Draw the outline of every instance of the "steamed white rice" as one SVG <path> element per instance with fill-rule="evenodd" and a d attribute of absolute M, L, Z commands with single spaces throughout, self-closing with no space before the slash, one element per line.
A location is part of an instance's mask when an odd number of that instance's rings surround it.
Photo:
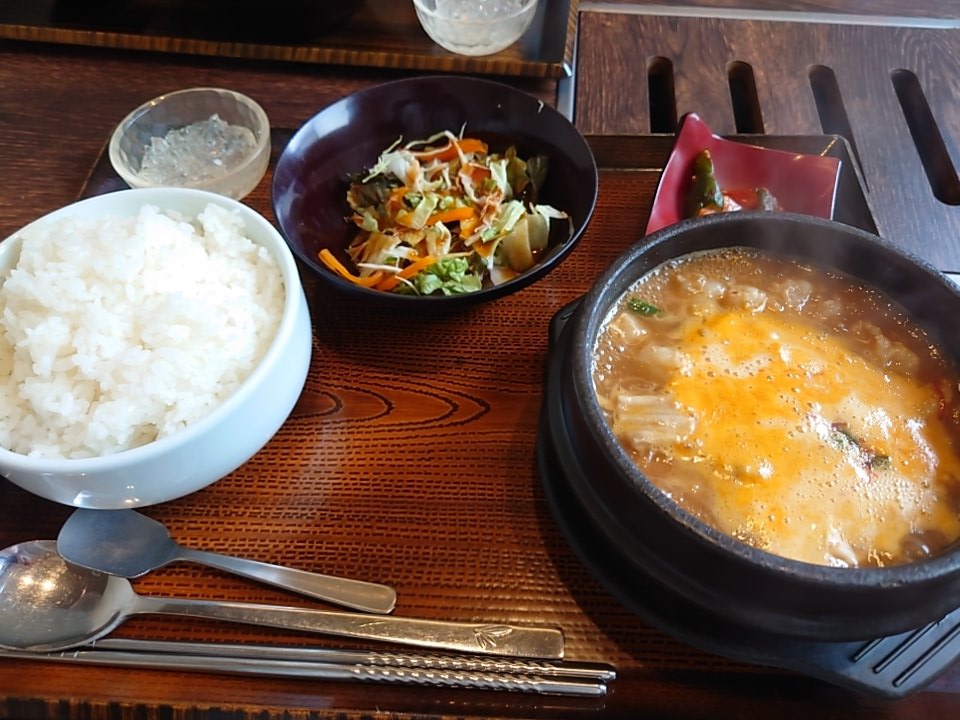
<path fill-rule="evenodd" d="M 276 333 L 284 300 L 283 278 L 270 251 L 246 237 L 239 215 L 211 203 L 193 220 L 146 205 L 135 217 L 59 220 L 22 233 L 23 243 L 18 263 L 0 279 L 0 446 L 19 453 L 48 457 L 80 458 L 112 454 L 172 435 L 209 413 L 243 382 L 263 356 Z"/>

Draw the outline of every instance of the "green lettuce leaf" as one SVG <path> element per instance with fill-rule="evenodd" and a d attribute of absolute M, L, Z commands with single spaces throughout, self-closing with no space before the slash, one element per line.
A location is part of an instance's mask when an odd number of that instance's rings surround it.
<path fill-rule="evenodd" d="M 468 259 L 464 257 L 456 257 L 442 260 L 428 267 L 412 278 L 412 283 L 418 294 L 425 295 L 440 293 L 447 295 L 463 294 L 477 291 L 481 289 L 482 280 L 480 276 L 472 272 Z M 402 292 L 409 292 L 413 290 L 405 284 L 402 288 L 397 288 Z"/>

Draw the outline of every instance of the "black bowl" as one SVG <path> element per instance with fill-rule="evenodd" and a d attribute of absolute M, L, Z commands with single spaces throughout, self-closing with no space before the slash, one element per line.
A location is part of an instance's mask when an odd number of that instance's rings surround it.
<path fill-rule="evenodd" d="M 521 90 L 489 80 L 452 76 L 431 76 L 389 82 L 356 93 L 327 106 L 300 128 L 283 151 L 274 170 L 272 190 L 273 209 L 281 231 L 296 256 L 323 282 L 356 297 L 397 307 L 452 307 L 500 297 L 529 285 L 556 267 L 577 243 L 592 214 L 598 191 L 598 174 L 592 152 L 582 136 L 565 116 Z M 467 133 L 485 140 L 498 152 L 515 143 L 521 158 L 540 153 L 548 155 L 550 164 L 540 200 L 570 214 L 574 233 L 557 238 L 551 232 L 551 245 L 536 266 L 503 284 L 465 295 L 421 297 L 395 294 L 360 287 L 335 275 L 317 259 L 320 249 L 328 248 L 345 261 L 344 250 L 357 231 L 346 219 L 349 213 L 346 197 L 349 175 L 370 167 L 384 150 L 402 136 L 406 141 L 428 137 L 444 129 L 457 133 L 465 124 Z"/>
<path fill-rule="evenodd" d="M 814 640 L 845 641 L 871 638 L 909 630 L 937 620 L 960 605 L 960 542 L 934 557 L 907 564 L 880 568 L 836 568 L 791 560 L 751 547 L 713 528 L 678 506 L 644 476 L 614 437 L 597 402 L 592 380 L 593 350 L 600 326 L 612 305 L 638 278 L 667 260 L 697 251 L 734 246 L 754 247 L 836 269 L 872 285 L 898 301 L 960 366 L 960 292 L 939 272 L 874 235 L 836 222 L 785 213 L 731 213 L 686 221 L 654 233 L 629 249 L 600 276 L 568 323 L 551 363 L 545 403 L 549 439 L 575 497 L 595 526 L 632 566 L 667 590 L 716 617 L 759 631 Z"/>

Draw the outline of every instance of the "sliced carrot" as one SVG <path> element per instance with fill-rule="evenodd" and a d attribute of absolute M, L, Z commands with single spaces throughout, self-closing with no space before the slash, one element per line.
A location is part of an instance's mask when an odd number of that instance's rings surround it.
<path fill-rule="evenodd" d="M 385 278 L 376 285 L 376 289 L 387 291 L 391 290 L 400 284 L 401 279 L 409 279 L 436 262 L 434 257 L 427 255 L 416 260 L 398 272 Z"/>
<path fill-rule="evenodd" d="M 474 163 L 470 163 L 461 171 L 466 173 L 474 183 L 478 185 L 488 178 L 492 177 L 492 173 L 489 168 L 479 164 Z"/>
<path fill-rule="evenodd" d="M 383 277 L 383 273 L 379 270 L 367 277 L 361 277 L 353 274 L 337 259 L 329 249 L 325 248 L 320 251 L 319 256 L 320 260 L 330 269 L 345 279 L 358 285 L 365 287 L 374 287 Z"/>
<path fill-rule="evenodd" d="M 461 222 L 476 217 L 476 210 L 472 207 L 466 206 L 464 207 L 456 207 L 435 213 L 429 217 L 426 224 L 431 225 L 438 223 L 447 223 L 459 221 Z"/>
<path fill-rule="evenodd" d="M 452 141 L 445 146 L 438 148 L 433 148 L 421 151 L 414 151 L 412 154 L 418 159 L 422 161 L 438 160 L 443 161 L 451 160 L 459 156 L 457 148 L 464 154 L 471 153 L 487 153 L 487 144 L 475 138 L 465 138 L 461 140 Z"/>
<path fill-rule="evenodd" d="M 385 205 L 388 213 L 394 213 L 403 207 L 403 200 L 405 195 L 409 189 L 405 186 L 400 186 L 393 189 L 390 193 L 386 201 Z"/>

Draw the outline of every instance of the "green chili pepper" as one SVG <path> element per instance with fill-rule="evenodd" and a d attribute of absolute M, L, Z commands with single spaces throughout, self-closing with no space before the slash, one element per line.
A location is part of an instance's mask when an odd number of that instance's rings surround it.
<path fill-rule="evenodd" d="M 836 445 L 841 447 L 848 445 L 853 445 L 859 449 L 861 444 L 859 439 L 850 431 L 846 423 L 837 422 L 832 424 L 831 429 L 833 433 L 833 438 Z"/>
<path fill-rule="evenodd" d="M 831 440 L 835 447 L 844 452 L 853 451 L 857 453 L 864 468 L 871 471 L 888 470 L 891 466 L 891 458 L 887 455 L 875 453 L 872 449 L 865 447 L 863 441 L 852 432 L 844 421 L 831 424 Z"/>
<path fill-rule="evenodd" d="M 697 217 L 703 209 L 709 209 L 717 212 L 722 211 L 724 203 L 723 193 L 716 179 L 714 166 L 710 152 L 706 149 L 700 152 L 694 161 L 690 189 L 687 199 L 687 217 Z"/>

